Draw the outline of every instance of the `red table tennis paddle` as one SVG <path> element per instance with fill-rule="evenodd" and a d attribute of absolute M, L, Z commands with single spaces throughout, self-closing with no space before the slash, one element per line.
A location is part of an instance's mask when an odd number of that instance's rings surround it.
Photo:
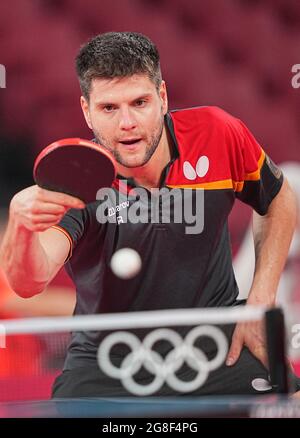
<path fill-rule="evenodd" d="M 116 163 L 114 158 L 111 153 L 102 146 L 91 141 L 78 138 L 67 138 L 55 142 L 43 149 L 36 159 L 34 165 L 33 176 L 36 184 L 45 189 L 66 193 L 76 197 L 87 203 L 96 201 L 97 190 L 106 187 L 110 187 L 116 176 Z"/>

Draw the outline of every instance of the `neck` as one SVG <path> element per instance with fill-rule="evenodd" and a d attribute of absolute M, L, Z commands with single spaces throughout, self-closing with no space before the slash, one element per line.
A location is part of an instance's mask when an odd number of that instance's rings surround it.
<path fill-rule="evenodd" d="M 128 168 L 118 164 L 117 171 L 125 177 L 134 179 L 137 185 L 150 189 L 159 187 L 162 172 L 165 167 L 169 162 L 171 158 L 171 141 L 168 134 L 165 126 L 164 125 L 162 136 L 158 146 L 151 158 L 144 166 L 132 168 Z"/>

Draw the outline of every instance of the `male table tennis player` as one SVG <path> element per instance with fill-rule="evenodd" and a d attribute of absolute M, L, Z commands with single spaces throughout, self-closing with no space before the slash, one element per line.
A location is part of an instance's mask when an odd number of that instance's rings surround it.
<path fill-rule="evenodd" d="M 77 289 L 77 302 L 75 314 L 87 314 L 162 309 L 235 306 L 238 291 L 233 272 L 227 222 L 228 215 L 236 198 L 252 206 L 255 211 L 254 234 L 256 253 L 256 270 L 247 303 L 253 305 L 273 305 L 280 275 L 284 265 L 296 221 L 296 209 L 294 196 L 285 178 L 241 121 L 216 107 L 199 107 L 168 112 L 166 83 L 162 80 L 158 50 L 146 36 L 129 32 L 99 34 L 81 48 L 76 60 L 77 71 L 82 92 L 81 105 L 85 119 L 97 142 L 111 151 L 117 161 L 118 178 L 127 180 L 128 188 L 179 188 L 195 195 L 198 188 L 204 189 L 204 230 L 196 234 L 187 234 L 183 216 L 182 223 L 100 223 L 96 217 L 99 201 L 85 205 L 80 201 L 62 193 L 50 192 L 34 186 L 17 193 L 11 201 L 9 222 L 2 250 L 2 262 L 12 288 L 25 298 L 42 292 L 65 262 Z M 261 323 L 237 324 L 229 334 L 231 338 L 226 364 L 212 374 L 196 394 L 257 394 L 272 391 L 268 383 L 260 388 L 252 382 L 268 381 L 266 350 Z M 120 382 L 101 375 L 96 360 L 98 333 L 74 333 L 68 352 L 64 370 L 55 383 L 53 393 L 54 397 L 79 397 L 127 394 Z M 114 252 L 122 247 L 132 247 L 142 255 L 143 268 L 136 277 L 125 282 L 113 276 L 109 268 L 109 261 Z M 160 391 L 160 395 L 175 394 L 166 384 Z M 141 375 L 145 382 L 152 377 Z"/>

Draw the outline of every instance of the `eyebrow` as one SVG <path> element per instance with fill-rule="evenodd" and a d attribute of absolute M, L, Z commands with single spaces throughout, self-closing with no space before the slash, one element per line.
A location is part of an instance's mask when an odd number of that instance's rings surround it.
<path fill-rule="evenodd" d="M 145 99 L 153 96 L 152 95 L 151 93 L 145 93 L 133 99 L 130 103 L 132 103 L 139 100 Z M 103 107 L 107 105 L 115 105 L 117 104 L 112 101 L 99 101 L 94 104 L 98 107 L 100 106 Z"/>

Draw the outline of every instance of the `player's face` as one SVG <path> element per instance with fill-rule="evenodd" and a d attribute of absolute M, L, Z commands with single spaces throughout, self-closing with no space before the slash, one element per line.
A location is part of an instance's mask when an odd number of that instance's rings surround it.
<path fill-rule="evenodd" d="M 81 104 L 88 126 L 92 129 L 98 142 L 111 151 L 119 164 L 130 168 L 142 166 L 148 162 L 157 148 L 161 139 L 164 123 L 164 116 L 167 111 L 167 97 L 165 83 L 161 84 L 159 91 L 155 88 L 155 84 L 145 75 L 137 74 L 126 78 L 104 79 L 93 79 L 89 103 L 82 96 Z"/>

